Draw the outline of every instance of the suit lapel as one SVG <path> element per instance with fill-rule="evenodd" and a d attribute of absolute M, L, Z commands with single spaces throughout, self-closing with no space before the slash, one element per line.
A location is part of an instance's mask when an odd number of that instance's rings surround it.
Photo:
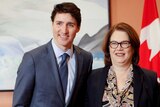
<path fill-rule="evenodd" d="M 76 66 L 76 71 L 77 75 L 76 80 L 79 81 L 81 72 L 83 70 L 80 70 L 84 67 L 82 67 L 83 63 L 83 58 L 81 54 L 80 56 L 80 50 L 78 48 L 74 47 L 75 54 Z"/>
<path fill-rule="evenodd" d="M 63 92 L 62 88 L 63 90 L 62 85 L 60 80 L 59 73 L 58 74 L 59 70 L 56 57 L 52 46 L 51 44 L 51 40 L 47 45 L 48 50 L 49 54 L 48 58 L 49 56 L 50 58 L 49 57 L 50 61 L 51 66 L 50 64 L 50 69 L 52 72 L 55 79 L 56 80 L 52 80 L 55 81 L 52 83 L 56 84 L 57 91 L 60 97 L 63 102 L 65 101 L 65 98 L 63 94 Z"/>
<path fill-rule="evenodd" d="M 75 60 L 76 63 L 75 66 L 76 64 L 75 68 L 76 72 L 75 70 L 76 74 L 75 81 L 73 85 L 73 89 L 71 90 L 73 90 L 71 96 L 72 94 L 76 96 L 75 94 L 77 94 L 73 91 L 79 89 L 80 83 L 79 85 L 80 80 L 81 76 L 80 78 L 81 74 L 82 70 L 81 71 L 83 63 L 83 58 L 81 54 L 80 56 L 80 51 L 77 47 L 76 49 L 76 46 L 74 46 Z"/>
<path fill-rule="evenodd" d="M 143 83 L 142 85 L 143 81 L 143 77 L 141 73 L 142 73 L 141 69 L 140 69 L 136 66 L 133 67 L 134 72 L 133 70 L 134 74 L 134 79 L 133 77 L 134 86 L 134 103 L 135 107 L 138 107 L 138 104 L 140 100 L 140 96 L 142 88 Z"/>

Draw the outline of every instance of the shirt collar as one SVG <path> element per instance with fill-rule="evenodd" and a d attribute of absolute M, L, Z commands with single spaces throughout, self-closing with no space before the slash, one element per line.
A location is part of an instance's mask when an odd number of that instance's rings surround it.
<path fill-rule="evenodd" d="M 53 39 L 52 40 L 52 46 L 54 50 L 55 54 L 57 58 L 61 57 L 62 54 L 67 53 L 71 58 L 73 55 L 73 44 L 71 48 L 66 51 L 64 51 L 56 45 Z"/>

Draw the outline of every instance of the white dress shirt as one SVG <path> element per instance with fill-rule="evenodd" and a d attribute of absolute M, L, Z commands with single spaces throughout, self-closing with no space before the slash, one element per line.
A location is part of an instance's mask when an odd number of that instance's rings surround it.
<path fill-rule="evenodd" d="M 70 56 L 68 59 L 68 79 L 67 90 L 65 100 L 66 105 L 68 105 L 70 98 L 72 94 L 73 88 L 75 83 L 75 79 L 77 74 L 75 70 L 76 70 L 75 54 L 73 50 L 73 45 L 70 50 L 69 48 L 66 52 L 65 52 L 61 49 L 54 43 L 54 39 L 52 39 L 52 46 L 55 53 L 56 58 L 59 66 L 60 68 L 60 63 L 62 59 L 61 56 L 62 55 L 65 53 L 66 53 Z"/>

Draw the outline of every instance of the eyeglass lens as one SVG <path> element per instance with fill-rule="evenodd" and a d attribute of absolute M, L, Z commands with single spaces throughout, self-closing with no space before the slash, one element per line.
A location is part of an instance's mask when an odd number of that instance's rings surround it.
<path fill-rule="evenodd" d="M 119 42 L 115 41 L 111 41 L 110 43 L 110 47 L 115 49 L 116 48 L 119 46 L 120 43 L 121 48 L 128 48 L 130 45 L 130 41 L 125 41 Z"/>

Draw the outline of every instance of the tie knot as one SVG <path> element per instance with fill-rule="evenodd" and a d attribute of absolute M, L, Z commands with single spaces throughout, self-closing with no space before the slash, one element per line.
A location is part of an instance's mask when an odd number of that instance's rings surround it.
<path fill-rule="evenodd" d="M 66 53 L 65 52 L 62 56 L 62 62 L 66 61 L 66 60 L 69 55 Z"/>

